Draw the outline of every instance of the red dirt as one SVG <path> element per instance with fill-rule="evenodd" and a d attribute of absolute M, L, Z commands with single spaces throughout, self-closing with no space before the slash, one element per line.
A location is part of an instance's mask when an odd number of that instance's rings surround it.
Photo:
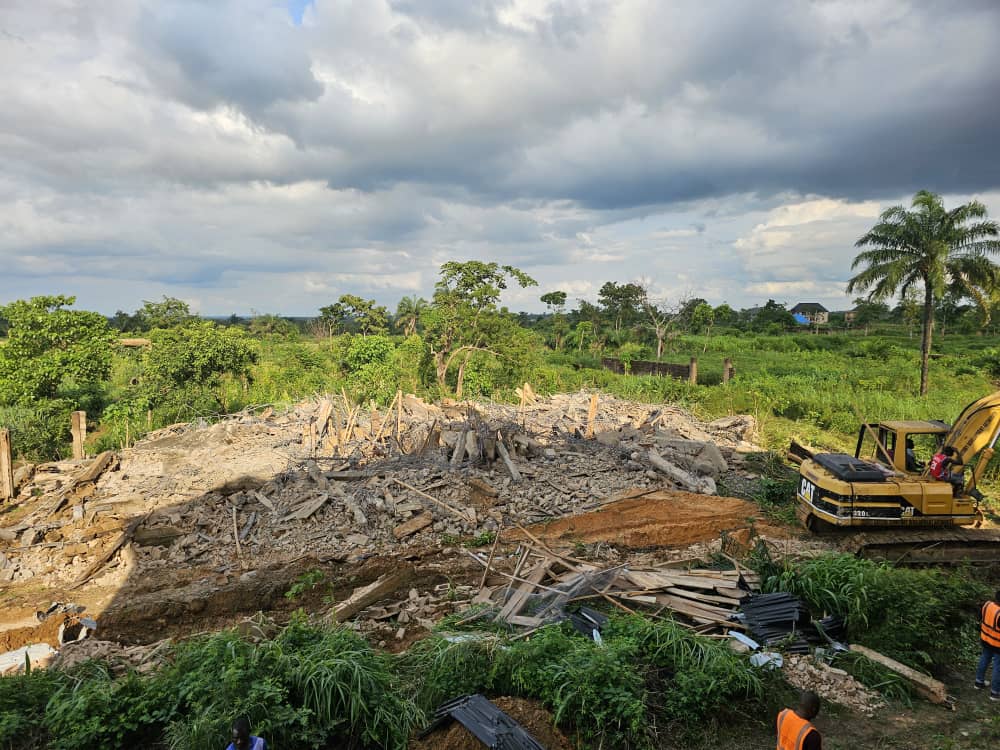
<path fill-rule="evenodd" d="M 36 626 L 16 628 L 0 632 L 0 653 L 17 649 L 23 646 L 40 643 L 46 643 L 55 648 L 59 648 L 58 635 L 60 626 L 67 618 L 63 616 L 52 616 Z"/>
<path fill-rule="evenodd" d="M 547 750 L 573 750 L 573 745 L 553 724 L 552 715 L 537 702 L 521 698 L 501 697 L 492 700 L 499 708 L 520 724 Z M 478 739 L 459 723 L 454 722 L 434 732 L 421 740 L 412 740 L 409 746 L 410 750 L 472 750 L 485 747 Z"/>
<path fill-rule="evenodd" d="M 685 547 L 697 542 L 709 541 L 717 538 L 720 532 L 746 528 L 750 520 L 760 515 L 756 504 L 736 498 L 700 495 L 686 492 L 658 490 L 615 502 L 594 511 L 532 526 L 530 531 L 541 539 L 588 543 L 601 541 L 629 548 L 670 547 Z"/>

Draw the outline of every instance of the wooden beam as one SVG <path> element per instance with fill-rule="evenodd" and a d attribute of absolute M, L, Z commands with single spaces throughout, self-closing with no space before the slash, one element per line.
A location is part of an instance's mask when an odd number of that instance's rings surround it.
<path fill-rule="evenodd" d="M 382 599 L 408 584 L 415 574 L 414 568 L 410 566 L 406 566 L 395 572 L 382 576 L 372 583 L 357 589 L 344 601 L 336 605 L 333 615 L 336 622 L 343 622 L 355 616 L 358 612 Z"/>
<path fill-rule="evenodd" d="M 0 500 L 9 500 L 13 499 L 15 490 L 13 480 L 11 443 L 9 430 L 5 428 L 0 429 Z"/>
<path fill-rule="evenodd" d="M 849 647 L 850 652 L 857 652 L 897 673 L 911 683 L 919 694 L 931 702 L 936 704 L 943 705 L 948 703 L 947 689 L 943 683 L 919 672 L 871 649 L 852 643 Z"/>
<path fill-rule="evenodd" d="M 87 428 L 85 411 L 73 411 L 72 416 L 71 430 L 72 436 L 72 450 L 74 459 L 82 459 L 85 457 L 84 452 L 84 443 L 86 439 Z"/>
<path fill-rule="evenodd" d="M 594 435 L 594 428 L 598 405 L 598 394 L 594 393 L 591 397 L 588 413 L 586 432 L 585 435 L 586 439 L 593 439 Z"/>

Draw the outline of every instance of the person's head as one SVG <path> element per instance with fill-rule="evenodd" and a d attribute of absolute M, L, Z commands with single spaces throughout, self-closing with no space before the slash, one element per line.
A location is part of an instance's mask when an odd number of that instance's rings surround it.
<path fill-rule="evenodd" d="M 806 690 L 801 693 L 798 707 L 796 713 L 803 718 L 807 720 L 811 720 L 818 715 L 820 708 L 820 701 L 819 697 L 815 692 Z"/>
<path fill-rule="evenodd" d="M 944 447 L 942 451 L 946 456 L 951 457 L 955 456 L 957 453 L 957 449 L 949 445 Z"/>
<path fill-rule="evenodd" d="M 906 449 L 913 450 L 915 447 L 913 440 L 911 438 L 907 438 L 905 442 L 905 445 Z"/>
<path fill-rule="evenodd" d="M 234 720 L 232 726 L 232 743 L 236 750 L 249 750 L 250 746 L 250 724 L 248 718 L 240 716 Z"/>

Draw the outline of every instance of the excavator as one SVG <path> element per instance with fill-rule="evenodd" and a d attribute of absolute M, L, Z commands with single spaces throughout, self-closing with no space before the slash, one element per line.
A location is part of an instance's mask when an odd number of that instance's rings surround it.
<path fill-rule="evenodd" d="M 970 562 L 1000 562 L 1000 530 L 980 528 L 984 520 L 978 486 L 993 455 L 1000 433 L 1000 390 L 967 405 L 952 426 L 940 421 L 890 421 L 861 424 L 854 456 L 844 453 L 820 453 L 793 442 L 787 458 L 800 465 L 795 509 L 801 522 L 813 532 L 839 535 L 842 547 L 865 557 L 913 563 Z M 932 477 L 928 460 L 947 445 L 956 448 L 959 460 L 953 473 L 971 469 L 961 481 L 947 482 Z"/>

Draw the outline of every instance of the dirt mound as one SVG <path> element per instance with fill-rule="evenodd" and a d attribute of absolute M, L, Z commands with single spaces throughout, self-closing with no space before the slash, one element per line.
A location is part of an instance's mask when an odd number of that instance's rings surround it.
<path fill-rule="evenodd" d="M 519 723 L 547 750 L 573 750 L 573 744 L 553 724 L 553 715 L 537 702 L 523 698 L 501 697 L 491 701 Z M 459 723 L 454 722 L 434 732 L 421 740 L 415 740 L 410 743 L 410 750 L 470 750 L 485 747 L 475 736 Z"/>
<path fill-rule="evenodd" d="M 746 528 L 750 519 L 759 515 L 759 509 L 753 503 L 737 498 L 701 495 L 677 491 L 657 490 L 617 501 L 594 511 L 564 518 L 531 527 L 532 533 L 541 539 L 588 543 L 601 541 L 629 548 L 666 547 L 681 547 L 717 538 L 720 532 Z"/>
<path fill-rule="evenodd" d="M 13 650 L 30 644 L 45 643 L 55 648 L 59 647 L 59 631 L 66 617 L 52 617 L 35 626 L 30 626 L 11 629 L 0 632 L 0 653 Z"/>

